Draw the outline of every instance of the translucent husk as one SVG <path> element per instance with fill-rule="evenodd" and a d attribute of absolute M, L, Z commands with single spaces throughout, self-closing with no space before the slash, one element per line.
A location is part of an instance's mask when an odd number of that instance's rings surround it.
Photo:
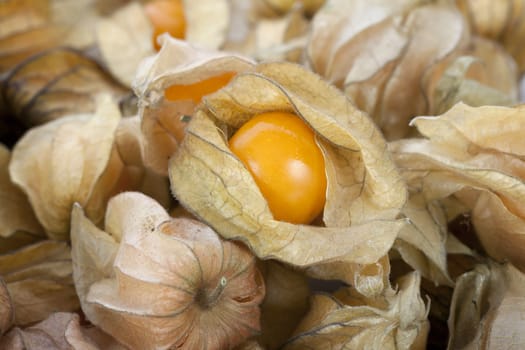
<path fill-rule="evenodd" d="M 98 223 L 102 220 L 107 200 L 114 194 L 126 189 L 140 189 L 156 194 L 161 202 L 167 205 L 169 198 L 166 188 L 166 179 L 148 173 L 140 163 L 140 137 L 138 132 L 128 132 L 133 119 L 121 119 L 119 110 L 109 96 L 103 96 L 98 101 L 96 113 L 68 116 L 31 129 L 14 147 L 9 167 L 9 171 L 12 181 L 25 192 L 39 221 L 50 238 L 65 240 L 69 237 L 70 215 L 73 203 L 78 202 L 82 204 L 91 219 Z M 138 119 L 134 118 L 136 129 L 138 131 Z"/>
<path fill-rule="evenodd" d="M 525 342 L 523 331 L 524 324 L 522 315 L 525 307 L 524 293 L 525 289 L 525 275 L 510 264 L 500 264 L 489 261 L 488 263 L 478 265 L 471 271 L 467 272 L 459 277 L 454 291 L 448 324 L 450 331 L 448 349 L 498 349 L 519 346 Z"/>
<path fill-rule="evenodd" d="M 445 114 L 435 117 L 418 117 L 412 123 L 427 138 L 400 140 L 389 145 L 398 165 L 412 186 L 423 194 L 427 201 L 438 200 L 452 196 L 460 200 L 471 215 L 473 225 L 482 244 L 489 255 L 498 260 L 509 260 L 519 268 L 524 270 L 525 266 L 522 252 L 524 248 L 524 221 L 523 197 L 525 190 L 523 181 L 524 167 L 522 159 L 525 148 L 522 135 L 525 125 L 525 115 L 521 106 L 513 108 L 489 106 L 475 108 L 462 104 L 457 104 Z"/>
<path fill-rule="evenodd" d="M 28 325 L 43 320 L 56 311 L 72 312 L 79 308 L 79 303 L 73 283 L 70 249 L 66 243 L 46 240 L 25 247 L 7 254 L 0 255 L 0 272 L 9 297 L 13 316 L 12 323 L 18 326 Z"/>
<path fill-rule="evenodd" d="M 427 318 L 428 309 L 419 293 L 420 276 L 416 273 L 412 273 L 399 280 L 399 291 L 389 291 L 385 296 L 371 300 L 363 299 L 358 295 L 354 297 L 351 292 L 339 291 L 337 297 L 325 294 L 319 294 L 312 297 L 310 311 L 296 330 L 294 336 L 285 344 L 284 349 L 302 349 L 306 347 L 320 349 L 338 349 L 342 348 L 363 349 L 425 349 L 429 325 Z"/>
<path fill-rule="evenodd" d="M 296 266 L 307 266 L 336 262 L 362 264 L 374 264 L 387 253 L 399 231 L 407 222 L 395 219 L 406 199 L 406 190 L 387 152 L 381 135 L 367 115 L 357 109 L 338 91 L 324 82 L 319 77 L 299 66 L 287 63 L 272 63 L 255 66 L 254 71 L 238 75 L 228 86 L 204 98 L 204 104 L 194 115 L 189 123 L 182 143 L 170 161 L 169 168 L 172 192 L 187 209 L 209 224 L 224 237 L 242 240 L 262 259 L 274 258 Z M 325 156 L 328 187 L 323 219 L 325 227 L 292 224 L 274 220 L 265 200 L 247 169 L 231 152 L 227 145 L 227 138 L 237 128 L 257 113 L 276 110 L 294 112 L 302 118 L 314 129 Z M 346 275 L 348 268 L 337 269 L 339 277 L 352 283 L 355 275 Z"/>
<path fill-rule="evenodd" d="M 163 207 L 152 199 L 139 192 L 126 192 L 112 198 L 107 207 L 104 231 L 98 228 L 87 218 L 79 205 L 74 205 L 72 217 L 72 241 L 74 278 L 82 309 L 90 321 L 130 348 L 145 349 L 177 347 L 183 349 L 232 348 L 259 331 L 259 306 L 265 294 L 264 282 L 256 266 L 255 258 L 244 246 L 228 241 L 223 241 L 207 226 L 197 221 L 183 218 L 171 218 Z"/>
<path fill-rule="evenodd" d="M 192 100 L 168 100 L 165 96 L 165 89 L 174 86 L 190 86 L 224 74 L 240 72 L 250 70 L 255 63 L 250 59 L 240 55 L 217 51 L 211 51 L 196 47 L 188 43 L 165 36 L 159 37 L 163 44 L 159 53 L 143 61 L 137 73 L 133 86 L 136 94 L 139 98 L 139 113 L 141 117 L 141 129 L 144 136 L 144 150 L 145 164 L 157 173 L 167 175 L 168 160 L 175 151 L 182 139 L 187 122 L 185 116 L 192 115 L 197 103 Z"/>

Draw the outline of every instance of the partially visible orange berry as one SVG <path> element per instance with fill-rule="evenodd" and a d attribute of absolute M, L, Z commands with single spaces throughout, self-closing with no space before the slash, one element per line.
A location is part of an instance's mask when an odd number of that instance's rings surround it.
<path fill-rule="evenodd" d="M 156 41 L 157 36 L 165 32 L 169 33 L 173 38 L 184 39 L 186 30 L 186 22 L 182 0 L 153 0 L 145 3 L 145 11 L 151 22 L 154 28 L 153 41 L 154 46 L 157 51 L 160 50 L 160 46 Z"/>
<path fill-rule="evenodd" d="M 235 76 L 236 72 L 226 72 L 222 74 L 212 77 L 190 85 L 175 85 L 168 87 L 165 91 L 165 98 L 170 101 L 191 100 L 196 104 L 200 102 L 203 96 L 213 93 L 227 84 Z"/>

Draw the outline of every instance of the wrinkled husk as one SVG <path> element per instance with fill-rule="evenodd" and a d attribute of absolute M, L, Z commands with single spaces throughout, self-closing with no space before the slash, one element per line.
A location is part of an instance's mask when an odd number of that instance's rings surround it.
<path fill-rule="evenodd" d="M 126 348 L 98 329 L 94 327 L 90 327 L 82 326 L 79 315 L 72 313 L 58 312 L 52 314 L 47 318 L 39 323 L 30 327 L 24 328 L 14 328 L 8 333 L 4 337 L 0 338 L 0 348 L 14 350 L 104 350 L 125 350 Z"/>
<path fill-rule="evenodd" d="M 100 230 L 85 216 L 80 206 L 74 205 L 72 217 L 72 240 L 74 279 L 83 310 L 89 320 L 124 344 L 134 349 L 163 349 L 174 347 L 183 349 L 232 348 L 259 330 L 259 306 L 265 294 L 264 282 L 255 264 L 254 256 L 244 247 L 229 241 L 223 241 L 206 225 L 190 219 L 171 219 L 165 209 L 152 199 L 138 192 L 126 192 L 112 198 L 108 205 L 105 220 L 105 231 Z"/>
<path fill-rule="evenodd" d="M 497 46 L 472 37 L 467 23 L 457 8 L 448 2 L 433 2 L 414 0 L 397 0 L 357 1 L 331 0 L 314 16 L 313 27 L 307 49 L 308 60 L 313 70 L 343 89 L 359 108 L 369 113 L 380 127 L 388 140 L 403 138 L 411 131 L 407 122 L 415 115 L 423 115 L 445 110 L 460 99 L 479 105 L 491 103 L 506 105 L 517 100 L 517 78 L 515 64 L 510 57 Z M 461 56 L 472 56 L 481 63 L 458 75 L 457 59 Z M 453 77 L 442 77 L 442 74 L 454 74 Z M 494 83 L 494 75 L 499 83 Z"/>
<path fill-rule="evenodd" d="M 325 2 L 325 0 L 301 0 L 297 1 L 293 0 L 252 0 L 253 6 L 254 7 L 253 11 L 259 16 L 271 17 L 278 16 L 282 15 L 294 10 L 294 8 L 298 8 L 303 11 L 309 16 L 313 15 Z"/>
<path fill-rule="evenodd" d="M 442 206 L 438 201 L 426 201 L 423 195 L 419 193 L 412 193 L 405 207 L 402 210 L 403 215 L 409 219 L 409 224 L 401 230 L 394 246 L 404 260 L 424 277 L 433 281 L 437 284 L 443 284 L 452 285 L 452 281 L 448 275 L 447 264 L 447 251 L 446 247 L 447 237 L 447 219 Z"/>
<path fill-rule="evenodd" d="M 133 120 L 128 118 L 121 120 L 119 110 L 109 96 L 103 96 L 98 100 L 96 113 L 68 116 L 31 129 L 15 146 L 9 168 L 11 178 L 27 195 L 37 217 L 50 238 L 64 240 L 68 238 L 69 232 L 71 207 L 76 201 L 84 206 L 89 218 L 98 223 L 102 220 L 107 200 L 114 194 L 122 190 L 153 187 L 152 191 L 160 195 L 159 199 L 166 205 L 169 200 L 166 190 L 166 180 L 146 172 L 137 159 L 141 159 L 140 150 L 133 135 L 138 135 L 138 119 L 135 118 L 136 132 L 130 132 L 129 125 Z M 155 190 L 161 186 L 163 190 Z"/>
<path fill-rule="evenodd" d="M 525 335 L 523 331 L 525 324 L 523 317 L 525 310 L 525 276 L 511 264 L 499 264 L 489 261 L 488 263 L 476 266 L 474 270 L 465 273 L 458 278 L 452 300 L 449 322 L 450 335 L 448 349 L 505 349 L 522 346 L 525 342 Z"/>
<path fill-rule="evenodd" d="M 183 136 L 186 123 L 183 119 L 187 115 L 192 115 L 196 105 L 194 101 L 187 100 L 171 101 L 166 99 L 164 91 L 171 86 L 180 86 L 196 84 L 204 80 L 232 72 L 242 72 L 251 69 L 255 63 L 250 59 L 239 55 L 201 49 L 182 41 L 165 36 L 160 36 L 163 46 L 158 54 L 143 61 L 137 73 L 133 86 L 136 94 L 139 98 L 139 113 L 141 117 L 141 129 L 144 136 L 144 150 L 145 164 L 157 173 L 167 175 L 168 170 L 168 160 L 177 148 Z"/>
<path fill-rule="evenodd" d="M 32 57 L 9 72 L 3 82 L 3 91 L 5 99 L 6 107 L 14 118 L 27 128 L 43 124 L 47 122 L 70 114 L 95 112 L 96 107 L 95 96 L 100 93 L 107 93 L 118 99 L 130 93 L 110 78 L 104 70 L 94 61 L 80 52 L 67 48 L 56 48 Z"/>
<path fill-rule="evenodd" d="M 466 209 L 471 211 L 472 222 L 483 246 L 489 255 L 498 260 L 509 260 L 521 269 L 525 269 L 525 261 L 523 253 L 525 246 L 525 210 L 523 206 L 523 199 L 525 195 L 523 155 L 525 151 L 523 132 L 525 128 L 525 114 L 523 106 L 513 108 L 489 106 L 475 108 L 462 104 L 457 104 L 449 112 L 437 117 L 420 117 L 413 120 L 413 125 L 427 138 L 399 140 L 389 145 L 397 163 L 410 185 L 422 193 L 427 201 L 446 198 L 452 195 L 464 204 Z"/>
<path fill-rule="evenodd" d="M 169 168 L 172 193 L 186 208 L 209 224 L 224 237 L 242 240 L 262 259 L 274 258 L 296 266 L 306 267 L 321 263 L 338 262 L 345 264 L 374 264 L 387 253 L 399 231 L 405 224 L 405 220 L 394 220 L 406 200 L 406 190 L 385 148 L 384 140 L 368 116 L 358 110 L 338 91 L 304 68 L 290 63 L 272 63 L 255 66 L 254 72 L 240 74 L 221 90 L 204 98 L 204 105 L 194 115 L 189 123 L 182 143 L 170 161 Z M 274 220 L 265 200 L 249 172 L 227 146 L 227 137 L 255 114 L 267 111 L 290 111 L 300 116 L 316 131 L 318 141 L 324 151 L 328 186 L 323 218 L 326 227 L 292 224 Z M 355 275 L 346 275 L 348 268 L 342 267 L 338 277 L 353 283 Z"/>
<path fill-rule="evenodd" d="M 525 5 L 522 0 L 502 0 L 498 1 L 486 0 L 455 0 L 456 4 L 470 24 L 473 32 L 499 42 L 514 58 L 520 67 L 520 72 L 525 71 L 525 50 L 522 43 L 525 38 Z"/>
<path fill-rule="evenodd" d="M 0 144 L 0 242 L 0 255 L 23 246 L 45 238 L 44 231 L 36 218 L 27 198 L 23 192 L 13 184 L 9 176 L 8 167 L 11 156 L 10 151 Z"/>
<path fill-rule="evenodd" d="M 283 348 L 287 350 L 308 348 L 321 349 L 425 349 L 429 325 L 427 318 L 427 308 L 419 293 L 420 279 L 418 273 L 412 273 L 399 280 L 399 290 L 377 300 L 364 300 L 352 297 L 351 293 L 344 296 L 341 301 L 327 294 L 319 294 L 312 297 L 310 311 L 299 326 L 294 335 Z"/>
<path fill-rule="evenodd" d="M 70 249 L 66 243 L 51 241 L 42 241 L 7 254 L 0 255 L 0 272 L 9 293 L 14 315 L 13 321 L 14 325 L 27 325 L 44 319 L 54 312 L 59 311 L 74 311 L 79 309 L 79 303 L 73 282 Z"/>
<path fill-rule="evenodd" d="M 230 5 L 228 0 L 183 0 L 187 24 L 185 40 L 190 43 L 197 46 L 208 49 L 218 49 L 224 44 L 230 24 Z"/>

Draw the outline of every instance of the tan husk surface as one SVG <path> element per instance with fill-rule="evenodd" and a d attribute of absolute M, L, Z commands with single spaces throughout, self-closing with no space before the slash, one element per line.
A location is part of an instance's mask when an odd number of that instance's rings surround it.
<path fill-rule="evenodd" d="M 453 294 L 450 317 L 448 323 L 451 335 L 449 339 L 448 349 L 498 349 L 509 348 L 523 344 L 525 340 L 523 332 L 524 323 L 522 315 L 525 309 L 525 300 L 523 296 L 525 289 L 525 276 L 511 264 L 500 264 L 490 261 L 485 264 L 478 265 L 471 271 L 467 272 L 459 277 Z"/>
<path fill-rule="evenodd" d="M 462 104 L 458 104 L 444 114 L 437 117 L 418 117 L 412 122 L 426 138 L 401 140 L 390 144 L 390 149 L 393 153 L 397 163 L 412 186 L 422 192 L 427 200 L 440 199 L 453 195 L 462 202 L 471 213 L 473 223 L 481 242 L 489 255 L 499 260 L 509 260 L 521 269 L 525 268 L 522 251 L 525 241 L 523 228 L 524 220 L 523 197 L 525 190 L 523 179 L 524 174 L 522 157 L 525 151 L 522 134 L 525 124 L 525 115 L 521 106 L 513 108 L 489 106 L 475 108 Z"/>
<path fill-rule="evenodd" d="M 399 288 L 397 292 L 392 291 L 379 300 L 365 300 L 366 304 L 360 304 L 359 299 L 346 298 L 341 301 L 330 295 L 324 294 L 313 295 L 310 311 L 296 330 L 295 335 L 285 344 L 284 349 L 302 349 L 306 348 L 321 349 L 339 349 L 343 348 L 360 349 L 424 349 L 429 328 L 427 317 L 427 307 L 421 298 L 419 288 L 420 278 L 417 273 L 412 273 L 399 280 Z M 344 302 L 352 302 L 351 306 Z"/>
<path fill-rule="evenodd" d="M 85 216 L 80 206 L 73 207 L 72 230 L 73 263 L 75 283 L 83 310 L 89 320 L 129 347 L 143 349 L 177 347 L 186 349 L 229 348 L 239 344 L 259 330 L 259 306 L 264 296 L 264 282 L 255 265 L 255 259 L 245 247 L 228 241 L 223 241 L 206 225 L 190 219 L 171 219 L 163 207 L 152 199 L 138 192 L 126 192 L 112 198 L 108 205 L 105 221 L 105 231 L 100 230 Z"/>
<path fill-rule="evenodd" d="M 78 202 L 84 206 L 88 216 L 97 223 L 102 220 L 107 200 L 115 193 L 127 189 L 141 189 L 149 193 L 157 193 L 156 197 L 165 205 L 169 200 L 166 190 L 166 181 L 144 170 L 141 161 L 141 151 L 138 119 L 127 118 L 121 120 L 120 113 L 114 101 L 108 96 L 101 96 L 98 101 L 96 113 L 67 116 L 32 129 L 15 145 L 9 167 L 9 172 L 13 182 L 22 188 L 27 195 L 34 211 L 49 237 L 64 240 L 69 237 L 70 214 L 73 203 Z M 137 132 L 133 132 L 133 121 Z"/>
<path fill-rule="evenodd" d="M 70 249 L 66 243 L 47 240 L 27 246 L 11 253 L 0 255 L 0 274 L 9 293 L 14 315 L 13 321 L 14 325 L 22 326 L 43 320 L 55 311 L 74 311 L 79 309 L 79 303 L 73 283 Z"/>
<path fill-rule="evenodd" d="M 244 240 L 261 259 L 274 258 L 298 266 L 306 266 L 338 260 L 362 264 L 373 264 L 386 254 L 405 221 L 395 219 L 406 198 L 405 188 L 385 148 L 385 143 L 377 129 L 369 118 L 350 104 L 342 94 L 302 67 L 287 63 L 269 63 L 256 66 L 253 73 L 240 74 L 226 87 L 204 98 L 204 104 L 191 119 L 183 142 L 170 162 L 169 168 L 172 191 L 178 200 L 192 212 L 209 224 L 224 237 Z M 326 227 L 292 224 L 274 220 L 263 197 L 250 174 L 228 148 L 226 139 L 230 133 L 256 114 L 267 111 L 291 111 L 303 118 L 315 131 L 325 154 L 326 170 L 328 182 L 327 197 L 323 219 Z M 352 281 L 353 276 L 341 277 Z"/>

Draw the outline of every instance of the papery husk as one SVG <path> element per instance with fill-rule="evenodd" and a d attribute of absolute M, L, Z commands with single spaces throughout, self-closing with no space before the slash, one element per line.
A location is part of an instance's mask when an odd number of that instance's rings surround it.
<path fill-rule="evenodd" d="M 185 40 L 193 45 L 207 49 L 218 49 L 224 44 L 230 24 L 230 5 L 228 0 L 183 0 L 186 21 L 187 23 L 185 36 Z"/>
<path fill-rule="evenodd" d="M 92 327 L 82 326 L 79 315 L 72 313 L 58 312 L 52 314 L 47 318 L 39 323 L 30 327 L 24 328 L 14 328 L 2 338 L 0 338 L 0 348 L 14 350 L 100 350 L 125 350 L 125 348 L 99 330 Z"/>
<path fill-rule="evenodd" d="M 125 86 L 131 86 L 136 71 L 141 61 L 145 58 L 155 53 L 152 40 L 153 32 L 153 27 L 144 10 L 142 5 L 137 2 L 132 2 L 120 8 L 110 16 L 102 19 L 96 24 L 96 42 L 103 61 L 111 73 L 119 82 Z"/>
<path fill-rule="evenodd" d="M 360 349 L 425 349 L 429 325 L 427 318 L 427 309 L 419 293 L 420 276 L 416 273 L 412 273 L 399 280 L 399 290 L 385 297 L 383 302 L 376 302 L 374 306 L 366 304 L 359 305 L 359 301 L 354 299 L 355 305 L 349 306 L 332 296 L 324 294 L 314 295 L 312 298 L 310 311 L 296 331 L 294 336 L 287 343 L 283 349 L 304 349 L 305 347 L 319 349 L 339 349 L 343 348 Z"/>
<path fill-rule="evenodd" d="M 30 324 L 44 319 L 54 312 L 59 311 L 75 311 L 80 307 L 73 283 L 70 249 L 65 242 L 48 241 L 39 242 L 8 254 L 0 255 L 0 273 L 6 284 L 14 311 L 13 323 L 20 326 Z"/>
<path fill-rule="evenodd" d="M 186 123 L 184 116 L 192 115 L 196 106 L 195 102 L 190 100 L 170 101 L 165 98 L 164 91 L 169 87 L 176 85 L 180 86 L 195 84 L 207 79 L 231 72 L 242 72 L 251 69 L 255 63 L 249 58 L 240 55 L 218 51 L 210 51 L 195 47 L 186 42 L 174 39 L 166 35 L 158 37 L 164 43 L 159 53 L 143 62 L 138 71 L 133 86 L 136 94 L 139 98 L 139 113 L 141 117 L 141 127 L 144 138 L 144 159 L 146 166 L 158 173 L 168 175 L 168 160 L 175 151 L 183 137 Z"/>
<path fill-rule="evenodd" d="M 144 167 L 139 165 L 140 148 L 136 143 L 141 141 L 134 138 L 140 137 L 138 118 L 135 118 L 135 132 L 125 131 L 126 124 L 133 123 L 132 119 L 121 120 L 120 112 L 109 96 L 105 95 L 99 98 L 96 114 L 71 115 L 32 129 L 17 143 L 13 151 L 9 171 L 12 179 L 27 195 L 36 215 L 49 237 L 61 240 L 69 239 L 69 232 L 71 207 L 76 201 L 84 206 L 88 216 L 97 223 L 102 221 L 107 201 L 112 195 L 126 189 L 138 189 L 149 185 L 148 193 L 157 193 L 163 204 L 168 205 L 167 186 L 166 180 L 144 171 Z"/>
<path fill-rule="evenodd" d="M 11 152 L 0 143 L 0 223 L 0 254 L 19 248 L 23 246 L 45 238 L 44 231 L 36 218 L 27 198 L 23 192 L 13 184 L 9 176 L 8 168 L 11 157 Z"/>
<path fill-rule="evenodd" d="M 421 80 L 427 70 L 456 51 L 464 48 L 468 45 L 470 37 L 468 27 L 460 13 L 451 4 L 413 0 L 385 1 L 351 1 L 332 0 L 327 2 L 317 13 L 313 20 L 313 28 L 308 47 L 309 62 L 314 70 L 344 90 L 357 106 L 371 114 L 389 140 L 403 137 L 409 132 L 408 121 L 415 115 L 420 115 L 426 112 L 427 104 L 425 93 L 421 88 Z"/>
<path fill-rule="evenodd" d="M 226 43 L 226 48 L 231 49 L 237 52 L 241 52 L 260 61 L 275 61 L 284 60 L 292 62 L 300 62 L 303 58 L 303 54 L 306 44 L 309 31 L 309 20 L 305 17 L 303 9 L 298 6 L 281 16 L 268 18 L 263 17 L 250 21 L 248 31 L 241 40 L 239 39 Z"/>
<path fill-rule="evenodd" d="M 412 193 L 405 207 L 402 210 L 403 215 L 409 219 L 410 224 L 401 230 L 394 246 L 404 260 L 424 277 L 440 285 L 444 284 L 449 285 L 453 284 L 447 269 L 447 251 L 446 247 L 447 237 L 447 219 L 443 209 L 442 204 L 437 201 L 427 201 L 421 193 Z"/>
<path fill-rule="evenodd" d="M 297 65 L 286 63 L 269 63 L 256 66 L 255 71 L 238 75 L 224 88 L 204 98 L 204 106 L 195 113 L 188 125 L 183 142 L 170 161 L 169 168 L 172 193 L 187 209 L 209 224 L 224 237 L 244 241 L 257 256 L 263 259 L 273 258 L 297 266 L 307 267 L 316 264 L 338 261 L 361 264 L 374 264 L 387 253 L 400 229 L 405 225 L 405 220 L 394 220 L 406 200 L 406 190 L 387 152 L 381 135 L 367 115 L 355 108 L 341 93 L 314 74 Z M 326 227 L 292 224 L 274 220 L 265 200 L 247 169 L 227 146 L 227 137 L 255 114 L 269 111 L 286 111 L 295 113 L 306 121 L 313 129 L 324 152 L 328 186 L 323 218 Z M 351 282 L 354 276 L 341 276 Z"/>
<path fill-rule="evenodd" d="M 70 114 L 95 112 L 96 102 L 95 96 L 100 93 L 107 93 L 118 99 L 129 93 L 109 77 L 107 73 L 93 60 L 80 52 L 67 48 L 57 48 L 43 52 L 28 59 L 9 72 L 3 80 L 3 91 L 6 107 L 13 117 L 27 128 L 33 127 Z"/>
<path fill-rule="evenodd" d="M 490 261 L 485 264 L 477 265 L 474 270 L 465 273 L 458 278 L 452 300 L 449 322 L 450 335 L 447 349 L 501 349 L 519 346 L 525 342 L 525 337 L 523 331 L 525 325 L 522 316 L 525 306 L 524 301 L 525 275 L 510 264 L 498 264 Z"/>
<path fill-rule="evenodd" d="M 525 115 L 521 106 L 513 108 L 489 106 L 475 108 L 462 104 L 457 104 L 449 112 L 437 117 L 418 117 L 412 122 L 427 139 L 408 139 L 391 143 L 390 148 L 398 165 L 414 185 L 418 187 L 427 200 L 446 198 L 452 195 L 461 201 L 471 213 L 472 221 L 482 245 L 490 256 L 498 260 L 509 260 L 521 269 L 525 269 L 525 262 L 522 254 L 524 247 L 524 218 L 523 199 L 525 188 L 523 181 L 524 167 L 522 157 L 525 149 L 522 135 L 525 125 Z"/>
<path fill-rule="evenodd" d="M 525 21 L 523 20 L 525 13 L 525 7 L 522 0 L 503 0 L 499 1 L 483 0 L 456 0 L 455 2 L 468 21 L 473 31 L 483 36 L 499 42 L 514 58 L 518 64 L 521 74 L 525 68 L 525 51 L 523 48 L 522 42 L 525 37 Z"/>
<path fill-rule="evenodd" d="M 471 46 L 467 52 L 446 62 L 442 66 L 434 69 L 429 73 L 427 78 L 429 99 L 428 114 L 437 115 L 445 112 L 458 102 L 463 102 L 471 106 L 492 105 L 510 106 L 518 102 L 518 75 L 516 63 L 497 43 L 482 38 L 473 37 Z"/>
<path fill-rule="evenodd" d="M 257 344 L 267 350 L 278 349 L 289 337 L 307 311 L 309 306 L 310 291 L 307 279 L 302 273 L 292 270 L 288 267 L 272 260 L 261 262 L 259 265 L 265 281 L 266 290 L 266 294 L 261 306 L 261 334 L 256 337 Z"/>
<path fill-rule="evenodd" d="M 259 329 L 259 305 L 264 296 L 264 282 L 255 265 L 255 259 L 246 248 L 232 242 L 222 240 L 206 225 L 190 219 L 172 219 L 163 207 L 152 199 L 138 192 L 127 192 L 113 197 L 108 206 L 105 221 L 105 232 L 98 228 L 86 217 L 79 205 L 74 205 L 72 217 L 72 237 L 74 279 L 83 310 L 89 320 L 132 349 L 162 349 L 173 347 L 194 349 L 207 348 L 231 348 L 239 344 Z"/>

